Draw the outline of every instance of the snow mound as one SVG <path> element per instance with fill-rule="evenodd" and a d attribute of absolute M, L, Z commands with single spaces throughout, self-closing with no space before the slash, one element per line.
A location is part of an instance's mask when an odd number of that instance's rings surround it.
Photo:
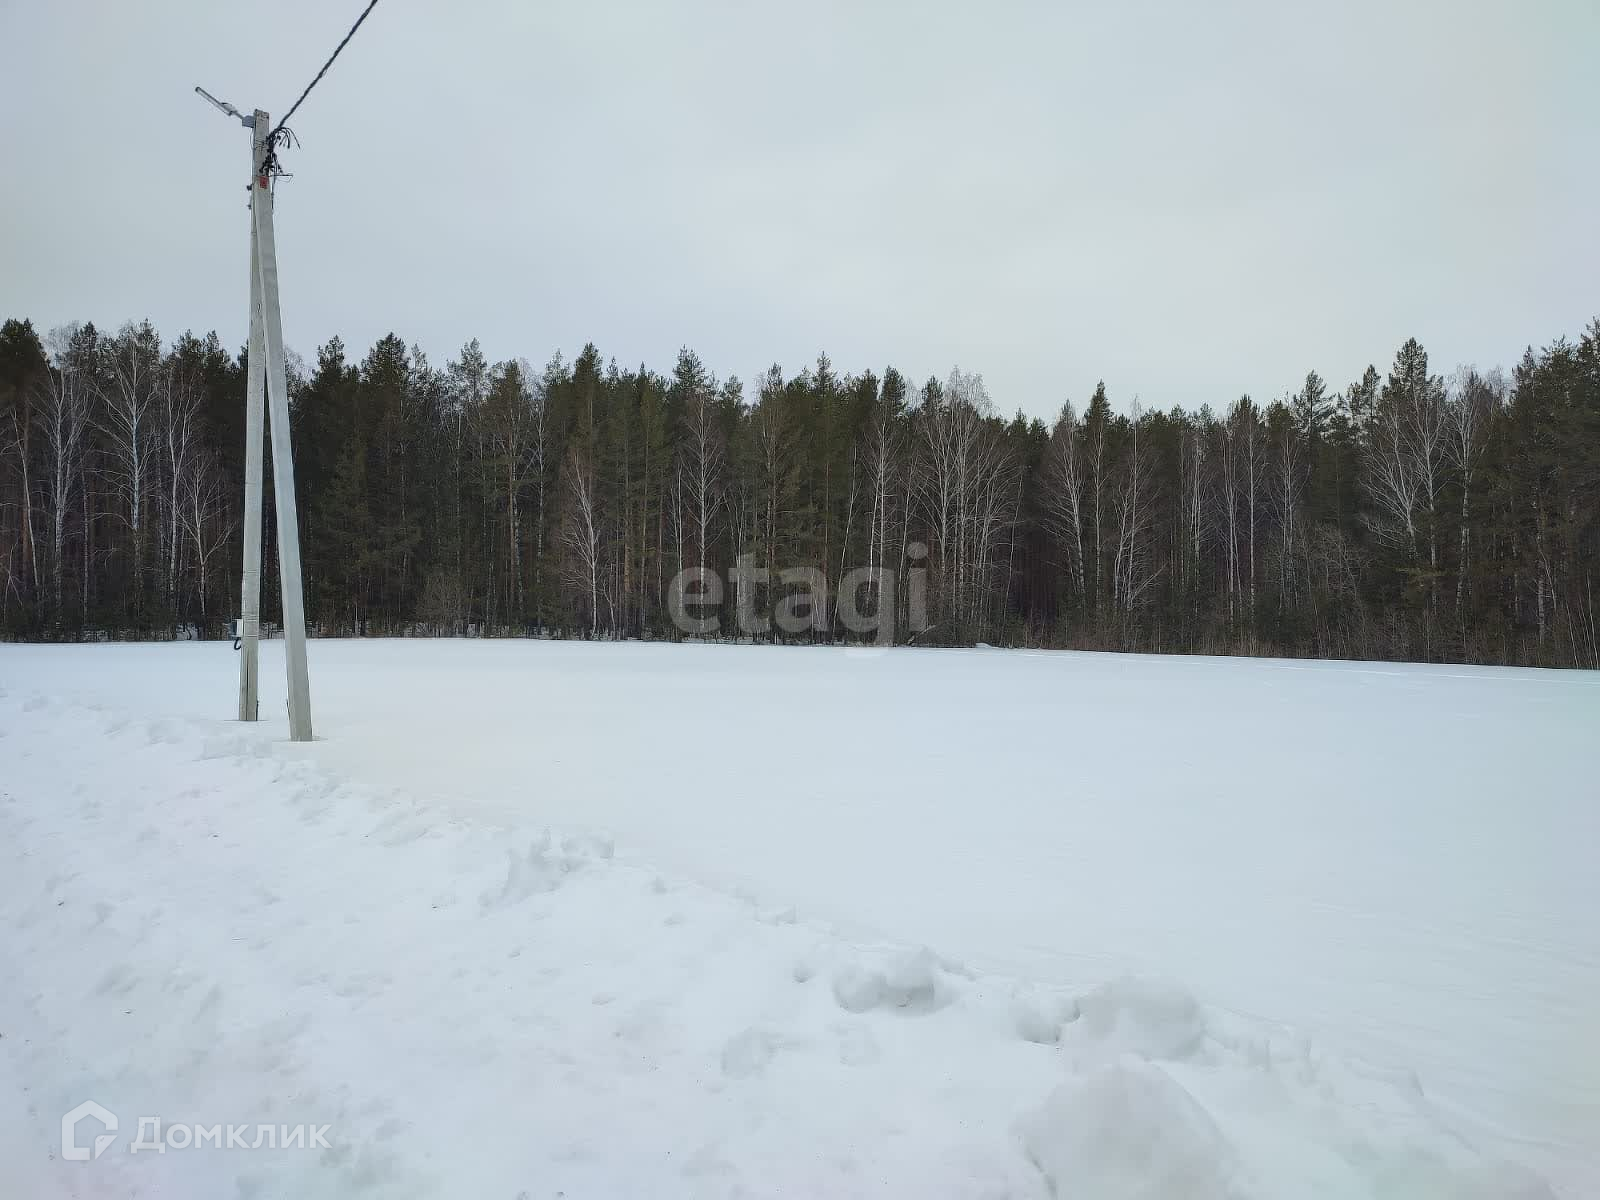
<path fill-rule="evenodd" d="M 508 866 L 506 879 L 499 887 L 485 892 L 480 899 L 486 911 L 512 906 L 534 895 L 550 893 L 561 887 L 570 874 L 592 861 L 591 847 L 574 842 L 557 841 L 548 830 L 532 841 L 526 854 L 520 855 L 513 851 L 507 851 Z"/>
<path fill-rule="evenodd" d="M 1043 1045 L 1054 1045 L 1060 1041 L 1063 1025 L 1078 1016 L 1076 1005 L 1069 998 L 1047 994 L 1020 994 L 1013 1000 L 1012 1017 L 1016 1033 L 1023 1040 Z"/>
<path fill-rule="evenodd" d="M 849 963 L 835 971 L 832 982 L 833 995 L 839 1006 L 849 1012 L 860 1013 L 880 1008 L 915 1014 L 928 1013 L 943 1007 L 955 997 L 940 959 L 929 949 L 924 947 L 915 951 L 902 951 L 888 955 L 876 964 Z"/>
<path fill-rule="evenodd" d="M 1206 1111 L 1159 1066 L 1130 1057 L 1061 1086 L 1017 1124 L 1026 1153 L 1046 1178 L 1054 1196 L 1079 1200 L 1228 1200 L 1246 1195 L 1236 1184 L 1236 1153 Z"/>
<path fill-rule="evenodd" d="M 1125 976 L 1107 982 L 1077 998 L 1078 1020 L 1074 1028 L 1082 1038 L 1099 1051 L 1114 1054 L 1132 1054 L 1149 1059 L 1184 1059 L 1198 1049 L 1206 1033 L 1205 1015 L 1193 995 L 1175 983 L 1158 978 Z"/>

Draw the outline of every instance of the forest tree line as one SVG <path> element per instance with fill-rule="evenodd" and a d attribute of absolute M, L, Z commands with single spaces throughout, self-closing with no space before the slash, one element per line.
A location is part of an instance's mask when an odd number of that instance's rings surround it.
<path fill-rule="evenodd" d="M 819 567 L 832 582 L 853 568 L 925 571 L 930 628 L 899 640 L 1159 651 L 1458 661 L 1600 668 L 1595 569 L 1600 562 L 1600 319 L 1578 338 L 1527 352 L 1513 370 L 1435 372 L 1415 339 L 1341 390 L 1311 372 L 1296 392 L 1263 405 L 1246 396 L 1217 408 L 1117 411 L 1103 386 L 1046 422 L 998 415 L 980 376 L 958 370 L 916 385 L 894 369 L 843 374 L 824 356 L 794 375 L 774 366 L 750 384 L 717 376 L 687 348 L 668 374 L 606 362 L 593 345 L 535 370 L 522 360 L 489 363 L 475 340 L 441 368 L 391 334 L 354 362 L 337 338 L 291 370 L 291 413 L 308 619 L 322 636 L 414 633 L 674 638 L 668 589 L 685 567 L 726 572 L 742 555 L 765 567 Z M 148 321 L 105 333 L 86 323 L 41 333 L 17 318 L 0 328 L 0 633 L 15 638 L 222 636 L 238 606 L 246 368 L 213 334 L 165 343 Z M 262 620 L 276 620 L 278 591 L 268 459 Z M 828 600 L 802 635 L 771 629 L 775 640 L 837 641 L 849 636 Z"/>

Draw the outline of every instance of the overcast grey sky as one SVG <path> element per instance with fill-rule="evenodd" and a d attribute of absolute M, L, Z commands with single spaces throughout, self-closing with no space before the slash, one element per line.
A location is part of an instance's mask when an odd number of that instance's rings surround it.
<path fill-rule="evenodd" d="M 1315 368 L 1339 387 L 1416 335 L 1438 369 L 1505 363 L 1600 313 L 1600 6 L 1593 0 L 1175 3 L 550 3 L 384 0 L 293 122 L 304 146 L 288 155 L 277 211 L 286 341 L 307 358 L 334 333 L 357 355 L 391 329 L 443 361 L 474 335 L 492 358 L 570 356 L 592 339 L 607 356 L 668 370 L 680 344 L 747 382 L 774 360 L 792 374 L 826 348 L 842 371 L 894 364 L 917 380 L 955 365 L 983 373 L 999 407 L 1044 416 L 1104 378 L 1117 405 L 1225 404 L 1243 391 L 1270 401 Z M 110 326 L 147 314 L 165 334 L 214 328 L 236 348 L 246 325 L 248 135 L 191 94 L 196 82 L 241 106 L 284 110 L 362 8 L 361 0 L 0 1 L 0 315 L 29 315 L 42 330 L 74 318 Z"/>

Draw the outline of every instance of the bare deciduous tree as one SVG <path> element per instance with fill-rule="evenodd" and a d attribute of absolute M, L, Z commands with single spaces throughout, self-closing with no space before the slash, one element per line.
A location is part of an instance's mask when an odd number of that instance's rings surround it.
<path fill-rule="evenodd" d="M 199 392 L 180 364 L 170 355 L 158 374 L 157 395 L 152 432 L 159 449 L 160 467 L 165 473 L 163 503 L 162 539 L 166 552 L 165 590 L 170 610 L 176 612 L 177 602 L 182 494 L 197 469 L 199 402 Z"/>
<path fill-rule="evenodd" d="M 902 500 L 903 470 L 902 396 L 896 385 L 898 376 L 886 376 L 883 393 L 866 431 L 863 455 L 866 464 L 867 500 L 869 507 L 867 557 L 874 605 L 882 602 L 881 583 L 888 562 L 891 530 Z M 900 569 L 901 557 L 895 557 L 895 570 Z"/>
<path fill-rule="evenodd" d="M 575 443 L 569 450 L 565 465 L 565 512 L 562 534 L 563 544 L 567 550 L 567 581 L 574 591 L 586 599 L 590 637 L 596 636 L 599 628 L 602 571 L 601 552 L 601 530 L 593 464 Z"/>
<path fill-rule="evenodd" d="M 1269 482 L 1270 501 L 1279 528 L 1278 565 L 1278 604 L 1280 612 L 1294 603 L 1299 580 L 1295 568 L 1298 551 L 1298 520 L 1306 474 L 1306 459 L 1302 428 L 1294 422 L 1286 420 L 1278 423 L 1271 451 L 1271 468 Z"/>
<path fill-rule="evenodd" d="M 54 619 L 59 623 L 63 618 L 63 581 L 67 516 L 83 470 L 92 395 L 92 361 L 86 361 L 77 326 L 70 326 L 53 331 L 48 340 L 52 361 L 44 375 L 42 392 L 38 398 L 41 425 L 50 465 L 48 497 L 51 532 L 51 596 Z"/>
<path fill-rule="evenodd" d="M 126 326 L 104 346 L 100 420 L 111 451 L 106 476 L 120 502 L 118 516 L 130 531 L 134 614 L 143 612 L 146 489 L 155 451 L 151 428 L 161 368 L 160 341 L 152 326 L 147 321 L 137 326 Z"/>
<path fill-rule="evenodd" d="M 1425 540 L 1430 608 L 1438 566 L 1436 503 L 1442 482 L 1442 466 L 1445 447 L 1446 415 L 1442 385 L 1426 375 L 1426 358 L 1412 341 L 1402 351 L 1396 367 L 1376 404 L 1367 430 L 1364 483 L 1373 508 L 1367 515 L 1368 525 L 1384 543 L 1406 550 L 1414 566 L 1422 566 Z"/>
<path fill-rule="evenodd" d="M 1150 536 L 1154 525 L 1153 480 L 1147 441 L 1141 442 L 1141 430 L 1146 418 L 1136 398 L 1130 416 L 1131 441 L 1117 481 L 1112 501 L 1117 528 L 1112 574 L 1112 597 L 1115 608 L 1126 617 L 1149 598 L 1150 589 L 1161 573 L 1154 564 L 1150 546 Z"/>
<path fill-rule="evenodd" d="M 708 565 L 710 540 L 723 507 L 725 482 L 726 450 L 718 417 L 716 399 L 712 386 L 697 386 L 687 398 L 682 463 L 682 481 L 690 526 L 695 532 L 695 566 L 704 568 Z"/>
<path fill-rule="evenodd" d="M 1071 403 L 1066 402 L 1053 428 L 1045 462 L 1044 489 L 1045 514 L 1051 529 L 1067 550 L 1069 576 L 1079 603 L 1086 603 L 1083 539 L 1084 510 L 1084 451 L 1081 425 Z"/>
<path fill-rule="evenodd" d="M 195 455 L 183 476 L 178 505 L 179 527 L 193 553 L 202 620 L 207 616 L 211 560 L 225 547 L 238 523 L 236 514 L 229 502 L 226 478 L 216 454 Z"/>
<path fill-rule="evenodd" d="M 918 491 L 934 542 L 941 612 L 960 627 L 980 625 L 990 597 L 995 552 L 1016 516 L 1016 464 L 1002 441 L 988 424 L 993 409 L 981 377 L 956 369 L 942 389 L 929 389 L 918 417 L 921 447 Z"/>
<path fill-rule="evenodd" d="M 1257 571 L 1256 567 L 1257 521 L 1266 466 L 1259 412 L 1247 394 L 1233 405 L 1219 432 L 1218 506 L 1221 530 L 1225 540 L 1224 555 L 1225 582 L 1230 621 L 1235 620 L 1242 609 L 1253 633 L 1256 610 Z"/>

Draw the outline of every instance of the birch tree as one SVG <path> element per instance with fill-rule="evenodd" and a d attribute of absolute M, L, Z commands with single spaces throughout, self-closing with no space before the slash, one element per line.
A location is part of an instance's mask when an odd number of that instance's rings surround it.
<path fill-rule="evenodd" d="M 709 564 L 711 539 L 721 512 L 724 497 L 726 454 L 714 393 L 708 383 L 693 388 L 687 400 L 682 458 L 683 468 L 682 477 L 689 522 L 694 533 L 695 565 L 704 570 Z"/>
<path fill-rule="evenodd" d="M 1142 408 L 1136 398 L 1129 419 L 1130 441 L 1113 497 L 1116 532 L 1112 569 L 1112 604 L 1125 618 L 1146 601 L 1159 572 L 1152 560 L 1150 537 L 1155 520 L 1155 507 L 1153 493 L 1154 475 L 1149 459 L 1148 444 L 1140 439 L 1145 420 Z"/>
<path fill-rule="evenodd" d="M 1405 552 L 1414 570 L 1425 568 L 1426 595 L 1430 612 L 1434 605 L 1438 567 L 1437 520 L 1436 503 L 1442 483 L 1446 436 L 1446 415 L 1442 382 L 1427 375 L 1427 355 L 1413 338 L 1403 345 L 1379 398 L 1367 430 L 1365 485 L 1372 507 L 1368 524 L 1382 541 Z"/>
<path fill-rule="evenodd" d="M 1271 435 L 1268 487 L 1271 505 L 1279 530 L 1277 590 L 1280 614 L 1294 603 L 1297 586 L 1296 560 L 1298 556 L 1299 518 L 1305 484 L 1308 443 L 1301 422 L 1285 408 L 1277 405 L 1268 421 Z"/>
<path fill-rule="evenodd" d="M 567 551 L 568 583 L 584 600 L 584 610 L 588 613 L 589 637 L 597 637 L 599 624 L 602 566 L 602 535 L 593 462 L 575 444 L 569 449 L 565 464 L 565 513 L 561 537 Z"/>
<path fill-rule="evenodd" d="M 935 546 L 941 612 L 958 627 L 981 628 L 986 618 L 995 555 L 1015 515 L 1016 465 L 993 426 L 992 405 L 981 377 L 956 368 L 941 389 L 930 382 L 918 420 L 921 455 L 919 490 L 922 507 Z"/>
<path fill-rule="evenodd" d="M 162 540 L 165 553 L 165 591 L 169 610 L 175 614 L 178 606 L 178 576 L 183 490 L 196 469 L 198 450 L 199 392 L 175 352 L 162 365 L 156 383 L 157 401 L 153 411 L 152 432 L 158 451 L 161 470 L 165 472 L 162 505 Z"/>
<path fill-rule="evenodd" d="M 891 547 L 891 530 L 897 527 L 897 510 L 902 502 L 905 393 L 904 379 L 891 367 L 886 371 L 878 399 L 873 407 L 864 436 L 861 456 L 865 463 L 868 516 L 867 561 L 874 605 L 882 603 L 882 585 Z M 880 618 L 896 619 L 894 615 L 880 612 Z M 901 566 L 901 557 L 895 557 L 895 570 Z"/>
<path fill-rule="evenodd" d="M 81 488 L 85 452 L 91 412 L 93 355 L 92 334 L 86 338 L 80 326 L 69 326 L 52 331 L 49 340 L 52 361 L 43 375 L 43 386 L 38 398 L 39 418 L 49 466 L 47 499 L 51 534 L 51 596 L 53 616 L 58 623 L 64 619 L 63 581 L 66 552 L 67 516 L 75 495 Z"/>
<path fill-rule="evenodd" d="M 1081 605 L 1087 602 L 1084 562 L 1084 454 L 1082 428 L 1071 403 L 1066 402 L 1053 428 L 1045 462 L 1044 489 L 1044 508 L 1052 531 L 1067 551 L 1067 567 L 1075 595 Z"/>
<path fill-rule="evenodd" d="M 116 515 L 129 531 L 132 584 L 132 612 L 142 616 L 144 607 L 146 511 L 149 476 L 155 451 L 151 429 L 161 363 L 159 338 L 148 321 L 137 326 L 127 325 L 105 345 L 99 379 L 101 424 L 110 451 L 105 475 L 120 503 Z"/>
<path fill-rule="evenodd" d="M 1098 384 L 1086 410 L 1084 421 L 1087 446 L 1087 460 L 1092 498 L 1093 538 L 1093 605 L 1098 611 L 1104 594 L 1103 575 L 1103 506 L 1107 465 L 1107 439 L 1112 416 L 1103 381 Z"/>
<path fill-rule="evenodd" d="M 1229 483 L 1230 508 L 1243 504 L 1243 514 L 1230 514 L 1230 521 L 1238 520 L 1234 536 L 1244 535 L 1246 545 L 1244 556 L 1235 555 L 1248 578 L 1242 592 L 1246 614 L 1253 632 L 1257 601 L 1257 525 L 1265 483 L 1266 463 L 1259 411 L 1248 395 L 1244 395 L 1231 409 L 1228 420 L 1230 448 L 1229 465 L 1237 478 Z"/>
<path fill-rule="evenodd" d="M 190 467 L 183 475 L 178 506 L 180 528 L 193 556 L 200 616 L 203 622 L 209 615 L 208 602 L 212 561 L 227 545 L 238 522 L 230 501 L 226 479 L 214 452 L 195 456 Z"/>

